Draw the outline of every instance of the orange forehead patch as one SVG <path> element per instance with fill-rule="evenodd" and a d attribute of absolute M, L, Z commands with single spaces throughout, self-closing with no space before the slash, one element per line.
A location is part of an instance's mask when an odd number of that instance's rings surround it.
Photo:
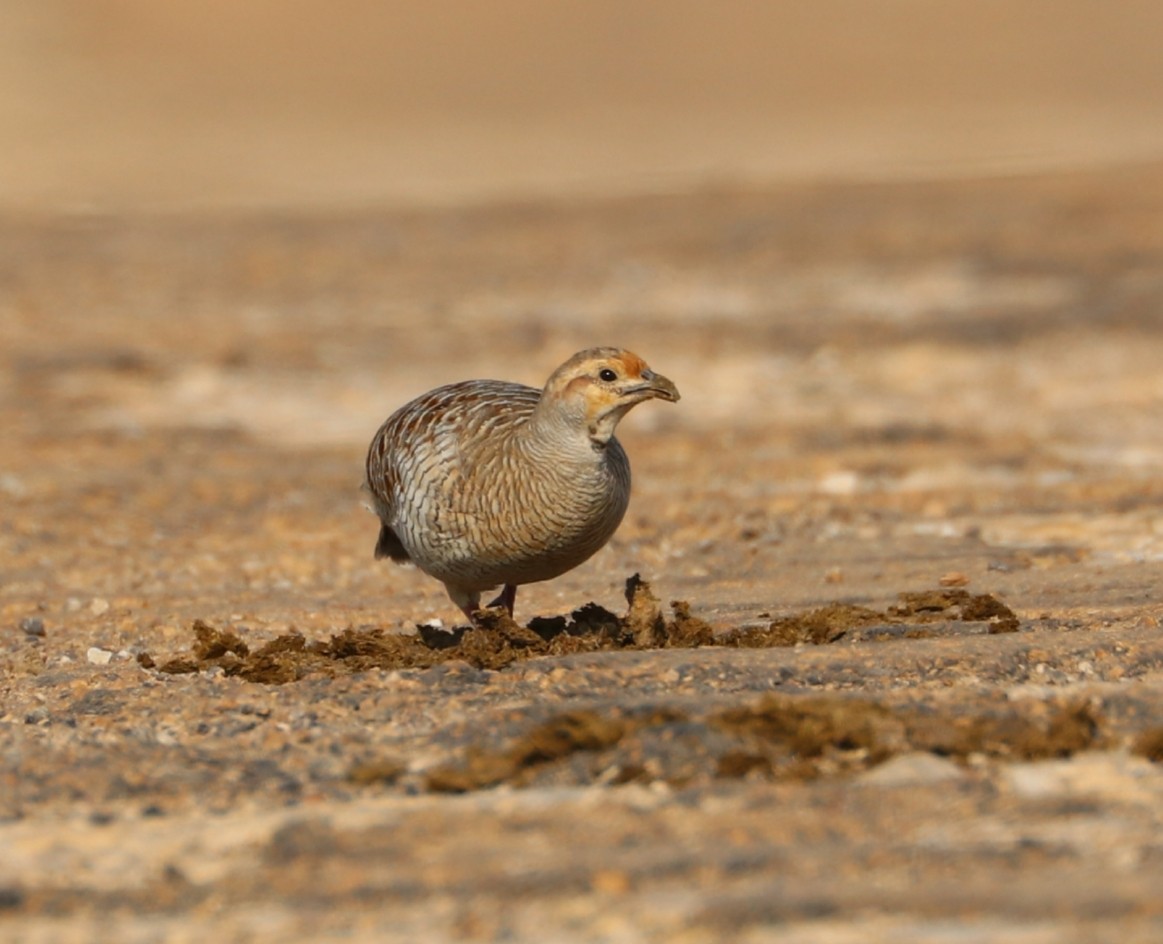
<path fill-rule="evenodd" d="M 647 364 L 637 355 L 628 351 L 623 351 L 619 356 L 613 359 L 621 363 L 626 373 L 631 376 L 641 376 L 642 372 L 649 369 Z"/>

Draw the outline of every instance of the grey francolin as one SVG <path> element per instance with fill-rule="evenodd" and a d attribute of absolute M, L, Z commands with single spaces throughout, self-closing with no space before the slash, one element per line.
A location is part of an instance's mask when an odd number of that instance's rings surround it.
<path fill-rule="evenodd" d="M 554 371 L 542 390 L 504 381 L 472 380 L 439 387 L 402 406 L 385 421 L 371 442 L 367 458 L 367 484 L 382 525 L 374 554 L 400 562 L 409 561 L 444 584 L 451 599 L 474 621 L 483 591 L 502 585 L 502 593 L 490 606 L 502 605 L 512 614 L 517 586 L 555 578 L 587 560 L 610 539 L 623 518 L 630 496 L 630 465 L 613 431 L 632 406 L 649 399 L 680 400 L 676 386 L 631 352 L 615 348 L 595 348 L 579 352 Z"/>

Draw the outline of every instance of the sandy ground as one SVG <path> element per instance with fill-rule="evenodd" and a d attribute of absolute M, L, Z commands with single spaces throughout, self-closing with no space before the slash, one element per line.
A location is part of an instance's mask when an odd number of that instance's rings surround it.
<path fill-rule="evenodd" d="M 1163 633 L 1163 439 L 1163 165 L 976 181 L 707 190 L 682 195 L 389 213 L 155 217 L 10 215 L 0 220 L 0 422 L 7 433 L 0 463 L 0 936 L 12 941 L 308 940 L 817 941 L 1149 941 L 1163 936 Z M 284 685 L 249 681 L 230 652 L 173 675 L 156 666 L 195 655 L 195 619 L 256 649 L 296 631 L 310 645 L 415 631 L 418 622 L 457 616 L 434 580 L 371 558 L 377 528 L 359 496 L 363 450 L 379 422 L 407 397 L 449 380 L 485 375 L 538 383 L 570 352 L 597 343 L 626 344 L 679 384 L 682 402 L 640 406 L 621 427 L 636 479 L 631 512 L 611 545 L 570 575 L 521 591 L 517 620 L 568 614 L 589 600 L 622 615 L 626 577 L 641 572 L 663 604 L 682 599 L 718 639 L 836 604 L 876 611 L 861 625 L 792 646 L 627 649 L 539 656 L 492 669 L 469 657 L 395 669 L 332 653 Z M 1016 627 L 957 602 L 956 593 L 993 596 L 1017 615 Z M 902 592 L 952 593 L 930 610 L 899 618 Z"/>

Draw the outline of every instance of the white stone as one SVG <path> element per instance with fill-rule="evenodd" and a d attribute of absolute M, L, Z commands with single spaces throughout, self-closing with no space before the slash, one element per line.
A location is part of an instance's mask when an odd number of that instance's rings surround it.
<path fill-rule="evenodd" d="M 105 665 L 109 663 L 113 656 L 113 651 L 103 649 L 96 647 L 90 647 L 87 651 L 86 656 L 89 663 L 97 665 Z"/>
<path fill-rule="evenodd" d="M 913 752 L 896 756 L 882 764 L 862 774 L 859 780 L 866 784 L 883 787 L 918 786 L 935 784 L 963 778 L 966 773 L 955 761 L 925 752 Z"/>
<path fill-rule="evenodd" d="M 1009 765 L 1005 768 L 1003 782 L 1017 795 L 1024 799 L 1037 800 L 1083 797 L 1104 799 L 1118 802 L 1152 804 L 1157 803 L 1163 783 L 1163 776 L 1157 766 L 1146 760 L 1120 751 L 1108 752 L 1082 752 L 1071 758 Z"/>
<path fill-rule="evenodd" d="M 837 470 L 822 477 L 818 483 L 818 490 L 825 494 L 839 496 L 847 496 L 855 494 L 860 489 L 860 475 L 854 471 L 848 470 Z"/>

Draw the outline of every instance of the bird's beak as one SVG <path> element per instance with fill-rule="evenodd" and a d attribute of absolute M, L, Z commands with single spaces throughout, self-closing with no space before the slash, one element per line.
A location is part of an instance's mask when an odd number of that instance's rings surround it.
<path fill-rule="evenodd" d="M 641 378 L 646 382 L 637 388 L 646 393 L 651 397 L 665 400 L 671 402 L 677 402 L 680 398 L 679 391 L 673 382 L 664 376 L 648 369 L 641 372 Z"/>

